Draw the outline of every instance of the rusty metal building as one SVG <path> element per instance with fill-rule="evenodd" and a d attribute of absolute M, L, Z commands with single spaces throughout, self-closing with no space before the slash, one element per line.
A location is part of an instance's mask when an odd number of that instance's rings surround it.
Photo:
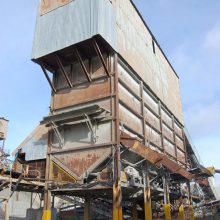
<path fill-rule="evenodd" d="M 170 219 L 171 211 L 179 210 L 182 205 L 177 201 L 181 197 L 188 198 L 186 205 L 189 209 L 192 218 L 192 198 L 190 190 L 190 181 L 194 181 L 205 190 L 209 190 L 206 178 L 212 175 L 207 170 L 199 165 L 184 130 L 184 124 L 178 76 L 132 1 L 128 0 L 42 0 L 39 6 L 32 55 L 32 60 L 40 66 L 51 88 L 50 113 L 41 120 L 40 124 L 16 150 L 17 155 L 16 170 L 21 172 L 24 165 L 28 167 L 27 173 L 35 179 L 45 183 L 45 187 L 37 190 L 44 195 L 44 206 L 43 219 L 51 219 L 51 197 L 60 197 L 74 202 L 76 198 L 81 198 L 80 203 L 84 209 L 84 219 L 120 219 L 133 216 L 133 219 L 150 219 L 158 213 L 162 213 L 166 219 Z M 98 213 L 101 217 L 95 217 L 89 214 L 91 206 L 97 212 L 99 203 L 106 213 Z M 184 184 L 188 186 L 188 191 L 182 192 Z M 212 192 L 208 192 L 213 199 Z M 108 207 L 112 207 L 111 213 Z"/>

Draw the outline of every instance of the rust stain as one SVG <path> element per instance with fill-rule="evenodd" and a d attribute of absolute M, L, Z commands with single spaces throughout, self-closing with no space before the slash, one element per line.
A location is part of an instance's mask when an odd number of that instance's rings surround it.
<path fill-rule="evenodd" d="M 144 145 L 135 139 L 124 133 L 122 133 L 121 138 L 121 143 L 125 146 L 129 147 L 130 150 L 137 154 L 141 156 L 153 164 L 158 165 L 158 166 L 163 165 L 168 168 L 171 172 L 176 173 L 178 173 L 184 177 L 188 179 L 192 179 L 194 176 L 175 162 L 169 159 L 167 156 L 157 152 Z"/>
<path fill-rule="evenodd" d="M 89 153 L 85 155 L 78 155 L 78 158 L 77 155 L 73 156 L 69 155 L 65 155 L 59 156 L 59 160 L 65 165 L 79 176 L 83 174 L 87 170 L 102 156 L 95 153 Z"/>
<path fill-rule="evenodd" d="M 73 0 L 41 0 L 40 11 L 40 15 L 42 15 L 55 9 L 71 2 Z"/>
<path fill-rule="evenodd" d="M 53 106 L 52 107 L 54 110 L 69 106 L 83 103 L 89 101 L 99 98 L 105 97 L 108 95 L 110 95 L 110 82 L 111 81 L 107 80 L 101 83 L 93 83 L 89 85 L 86 87 L 80 87 L 73 89 L 69 92 L 57 93 L 59 94 L 54 95 L 52 103 L 53 103 Z"/>

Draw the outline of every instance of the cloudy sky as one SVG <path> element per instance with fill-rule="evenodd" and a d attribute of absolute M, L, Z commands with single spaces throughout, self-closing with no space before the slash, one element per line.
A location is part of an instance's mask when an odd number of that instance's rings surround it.
<path fill-rule="evenodd" d="M 220 72 L 219 68 L 220 60 L 220 0 L 215 0 L 133 0 L 136 4 L 158 41 L 180 77 L 181 90 L 186 127 L 190 135 L 192 143 L 194 144 L 205 166 L 213 165 L 218 168 L 220 168 L 220 88 Z M 6 144 L 9 149 L 15 148 L 38 123 L 41 118 L 48 113 L 48 109 L 50 97 L 50 89 L 40 69 L 37 65 L 30 61 L 33 38 L 36 13 L 38 0 L 11 0 L 10 3 L 7 1 L 2 1 L 0 9 L 0 92 L 1 96 L 0 103 L 0 116 L 4 116 L 10 120 L 8 139 Z M 220 186 L 220 177 L 216 177 L 216 182 Z"/>

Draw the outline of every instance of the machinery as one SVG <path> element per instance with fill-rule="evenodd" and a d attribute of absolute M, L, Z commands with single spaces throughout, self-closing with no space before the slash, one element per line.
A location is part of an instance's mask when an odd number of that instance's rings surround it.
<path fill-rule="evenodd" d="M 166 56 L 132 1 L 128 0 L 74 0 L 41 0 L 39 6 L 33 47 L 32 60 L 40 67 L 51 89 L 50 113 L 41 120 L 39 125 L 23 142 L 15 151 L 16 157 L 14 172 L 19 173 L 19 178 L 13 190 L 35 192 L 42 194 L 44 205 L 42 220 L 49 220 L 53 218 L 51 210 L 54 205 L 53 197 L 68 201 L 69 205 L 60 209 L 60 215 L 65 220 L 65 214 L 69 213 L 78 220 L 101 219 L 111 219 L 115 220 L 164 218 L 168 220 L 173 216 L 177 215 L 181 219 L 194 219 L 193 204 L 203 199 L 200 195 L 195 199 L 192 192 L 193 184 L 205 195 L 208 193 L 210 199 L 215 199 L 207 180 L 212 174 L 198 162 L 184 129 L 183 115 L 179 87 L 179 78 Z"/>

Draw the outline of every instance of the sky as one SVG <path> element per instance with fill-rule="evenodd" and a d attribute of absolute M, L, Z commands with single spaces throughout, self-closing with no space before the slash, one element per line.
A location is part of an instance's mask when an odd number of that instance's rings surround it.
<path fill-rule="evenodd" d="M 220 74 L 219 70 L 220 58 L 220 0 L 135 0 L 134 1 L 151 30 L 170 61 L 175 69 L 180 78 L 180 84 L 185 122 L 186 129 L 189 133 L 191 141 L 196 148 L 200 156 L 202 163 L 206 166 L 213 166 L 220 168 L 220 87 Z M 39 66 L 31 61 L 31 54 L 37 10 L 38 0 L 13 0 L 9 1 L 2 1 L 0 8 L 0 117 L 4 117 L 10 120 L 6 147 L 11 150 L 18 146 L 26 136 L 30 133 L 43 117 L 48 114 L 50 98 L 50 88 Z M 220 174 L 216 178 L 216 184 L 220 186 Z"/>

